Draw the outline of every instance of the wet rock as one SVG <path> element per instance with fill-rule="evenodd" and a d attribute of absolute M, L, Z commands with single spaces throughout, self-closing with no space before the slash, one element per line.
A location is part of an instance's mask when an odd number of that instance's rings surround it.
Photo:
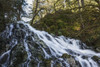
<path fill-rule="evenodd" d="M 82 56 L 83 59 L 87 59 L 89 57 L 85 56 Z"/>
<path fill-rule="evenodd" d="M 45 67 L 51 67 L 51 59 L 45 59 L 44 61 Z"/>
<path fill-rule="evenodd" d="M 69 55 L 65 53 L 65 54 L 62 55 L 62 58 L 70 58 L 72 56 L 70 55 Z"/>
<path fill-rule="evenodd" d="M 27 52 L 25 50 L 24 46 L 23 46 L 20 44 L 18 44 L 12 52 L 11 55 L 11 64 L 9 64 L 13 67 L 20 67 L 22 64 L 23 63 L 27 60 Z"/>
<path fill-rule="evenodd" d="M 68 63 L 71 67 L 78 67 L 78 65 L 77 65 L 75 60 L 72 56 L 67 54 L 63 54 L 62 57 L 62 58 L 66 58 Z"/>
<path fill-rule="evenodd" d="M 75 59 L 71 57 L 67 59 L 67 60 L 71 67 L 78 67 L 78 65 L 76 63 Z"/>
<path fill-rule="evenodd" d="M 58 59 L 54 59 L 52 64 L 53 64 L 54 67 L 62 67 L 62 62 Z"/>
<path fill-rule="evenodd" d="M 6 49 L 6 43 L 0 35 L 0 56 L 2 52 L 3 53 Z"/>
<path fill-rule="evenodd" d="M 37 67 L 38 64 L 36 63 L 39 63 L 34 60 L 31 60 L 29 63 L 29 67 Z"/>
<path fill-rule="evenodd" d="M 92 59 L 98 63 L 99 65 L 100 63 L 100 57 L 96 56 L 93 56 Z"/>
<path fill-rule="evenodd" d="M 55 65 L 57 66 L 55 67 L 62 67 L 60 63 L 59 63 Z"/>
<path fill-rule="evenodd" d="M 7 60 L 9 56 L 8 53 L 3 54 L 0 58 L 0 64 L 4 64 Z"/>
<path fill-rule="evenodd" d="M 43 48 L 47 48 L 47 44 L 46 46 L 45 43 L 41 40 L 39 42 L 40 44 Z"/>
<path fill-rule="evenodd" d="M 98 52 L 100 52 L 100 47 L 96 47 L 98 48 L 94 49 Z"/>

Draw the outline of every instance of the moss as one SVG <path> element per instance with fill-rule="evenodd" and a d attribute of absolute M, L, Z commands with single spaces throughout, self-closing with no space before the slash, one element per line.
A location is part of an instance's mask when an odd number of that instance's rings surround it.
<path fill-rule="evenodd" d="M 63 53 L 62 58 L 70 58 L 71 56 L 72 55 L 64 54 Z"/>
<path fill-rule="evenodd" d="M 44 59 L 44 61 L 43 61 L 45 65 L 45 67 L 51 67 L 51 59 Z"/>
<path fill-rule="evenodd" d="M 13 63 L 11 64 L 14 66 L 16 66 L 20 67 L 21 66 L 17 66 L 23 63 L 27 60 L 27 53 L 24 49 L 24 48 L 25 47 L 20 44 L 18 44 L 12 52 L 11 56 L 13 56 L 11 58 Z"/>
<path fill-rule="evenodd" d="M 29 64 L 29 67 L 37 67 L 37 63 L 33 60 L 31 60 Z"/>
<path fill-rule="evenodd" d="M 94 56 L 91 58 L 98 63 L 100 64 L 100 57 Z"/>

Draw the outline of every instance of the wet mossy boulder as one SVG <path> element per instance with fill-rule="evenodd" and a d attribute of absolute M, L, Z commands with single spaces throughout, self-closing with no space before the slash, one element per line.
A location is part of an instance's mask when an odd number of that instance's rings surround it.
<path fill-rule="evenodd" d="M 6 48 L 6 44 L 4 40 L 3 41 L 2 37 L 0 37 L 0 55 L 4 52 Z"/>
<path fill-rule="evenodd" d="M 51 61 L 53 60 L 49 59 L 44 59 L 44 61 L 43 61 L 45 65 L 45 67 L 51 67 Z"/>
<path fill-rule="evenodd" d="M 67 63 L 72 67 L 79 67 L 77 63 L 76 62 L 76 61 L 72 56 L 65 53 L 65 54 L 62 55 L 62 58 L 67 59 Z"/>
<path fill-rule="evenodd" d="M 62 58 L 70 58 L 72 56 L 70 55 L 69 55 L 65 53 L 65 54 L 62 55 Z"/>
<path fill-rule="evenodd" d="M 100 66 L 100 57 L 96 56 L 93 56 L 92 59 L 98 63 Z"/>
<path fill-rule="evenodd" d="M 21 67 L 22 63 L 25 63 L 27 59 L 28 56 L 26 50 L 25 52 L 25 47 L 23 45 L 19 44 L 12 50 L 11 55 L 11 62 L 10 66 L 13 67 Z"/>
<path fill-rule="evenodd" d="M 34 60 L 31 60 L 29 63 L 29 67 L 37 67 L 38 64 L 39 63 Z"/>
<path fill-rule="evenodd" d="M 0 55 L 6 51 L 8 50 L 8 46 L 9 42 L 8 43 L 9 40 L 2 37 L 0 33 Z"/>

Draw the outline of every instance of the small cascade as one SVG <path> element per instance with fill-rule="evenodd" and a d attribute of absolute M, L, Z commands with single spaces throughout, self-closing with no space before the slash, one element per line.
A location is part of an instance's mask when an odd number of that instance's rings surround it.
<path fill-rule="evenodd" d="M 67 38 L 63 36 L 55 36 L 51 35 L 44 31 L 39 31 L 32 27 L 28 24 L 22 21 L 17 22 L 19 23 L 14 23 L 10 24 L 7 26 L 5 31 L 1 34 L 0 35 L 1 36 L 3 40 L 7 40 L 8 42 L 4 45 L 7 46 L 5 52 L 0 55 L 0 66 L 3 67 L 100 67 L 100 61 L 98 61 L 94 59 L 92 58 L 96 56 L 96 57 L 100 58 L 100 53 L 95 53 L 97 52 L 93 51 L 85 45 L 85 44 L 78 40 L 74 39 Z"/>

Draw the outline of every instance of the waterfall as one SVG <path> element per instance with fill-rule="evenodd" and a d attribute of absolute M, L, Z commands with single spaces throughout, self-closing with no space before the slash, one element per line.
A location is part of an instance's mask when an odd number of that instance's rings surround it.
<path fill-rule="evenodd" d="M 7 26 L 5 30 L 0 35 L 0 36 L 4 42 L 5 49 L 4 49 L 3 53 L 0 54 L 0 67 L 100 67 L 100 60 L 94 58 L 94 57 L 99 58 L 100 58 L 100 53 L 98 53 L 92 50 L 87 46 L 79 40 L 69 38 L 62 36 L 55 36 L 48 33 L 44 31 L 41 31 L 37 30 L 31 26 L 27 23 L 24 23 L 30 21 L 31 19 L 26 17 L 22 17 L 22 20 L 24 21 L 19 21 L 16 23 L 12 23 L 8 25 Z M 25 0 L 27 4 L 27 6 L 22 6 L 24 11 L 25 11 L 28 16 L 29 16 L 29 12 L 31 12 L 30 8 L 33 8 L 29 6 L 32 6 L 32 0 Z"/>
<path fill-rule="evenodd" d="M 63 36 L 55 36 L 51 35 L 44 31 L 40 31 L 35 29 L 28 24 L 22 21 L 21 21 L 17 23 L 13 23 L 9 25 L 8 25 L 6 29 L 1 35 L 4 39 L 9 40 L 9 43 L 7 45 L 9 46 L 7 51 L 3 53 L 0 57 L 0 63 L 1 67 L 11 67 L 9 66 L 14 64 L 13 63 L 14 56 L 12 56 L 15 50 L 14 50 L 18 45 L 18 44 L 22 45 L 18 47 L 24 46 L 23 47 L 25 48 L 22 48 L 26 51 L 27 55 L 26 59 L 27 59 L 26 61 L 20 64 L 21 66 L 22 67 L 31 67 L 30 64 L 30 62 L 33 60 L 38 62 L 37 67 L 41 67 L 41 65 L 43 62 L 44 61 L 38 58 L 40 57 L 36 56 L 35 57 L 35 52 L 37 56 L 39 51 L 39 53 L 40 53 L 44 60 L 45 59 L 51 59 L 50 63 L 51 65 L 49 66 L 54 67 L 55 67 L 55 66 L 57 62 L 61 64 L 59 65 L 62 67 L 69 67 L 73 66 L 69 64 L 68 57 L 67 58 L 61 57 L 65 54 L 68 55 L 76 61 L 74 62 L 78 62 L 79 66 L 84 67 L 99 67 L 99 63 L 92 58 L 95 56 L 100 57 L 100 53 L 97 53 L 93 51 L 85 45 L 85 44 L 78 40 L 67 38 Z M 37 50 L 36 51 L 36 52 L 33 51 Z M 4 59 L 5 61 L 2 60 Z"/>
<path fill-rule="evenodd" d="M 25 15 L 21 17 L 21 21 L 22 20 L 26 22 L 29 22 L 32 18 L 32 12 L 33 4 L 34 0 L 25 0 L 26 5 L 22 5 L 22 8 L 25 13 L 26 13 L 26 17 Z"/>

